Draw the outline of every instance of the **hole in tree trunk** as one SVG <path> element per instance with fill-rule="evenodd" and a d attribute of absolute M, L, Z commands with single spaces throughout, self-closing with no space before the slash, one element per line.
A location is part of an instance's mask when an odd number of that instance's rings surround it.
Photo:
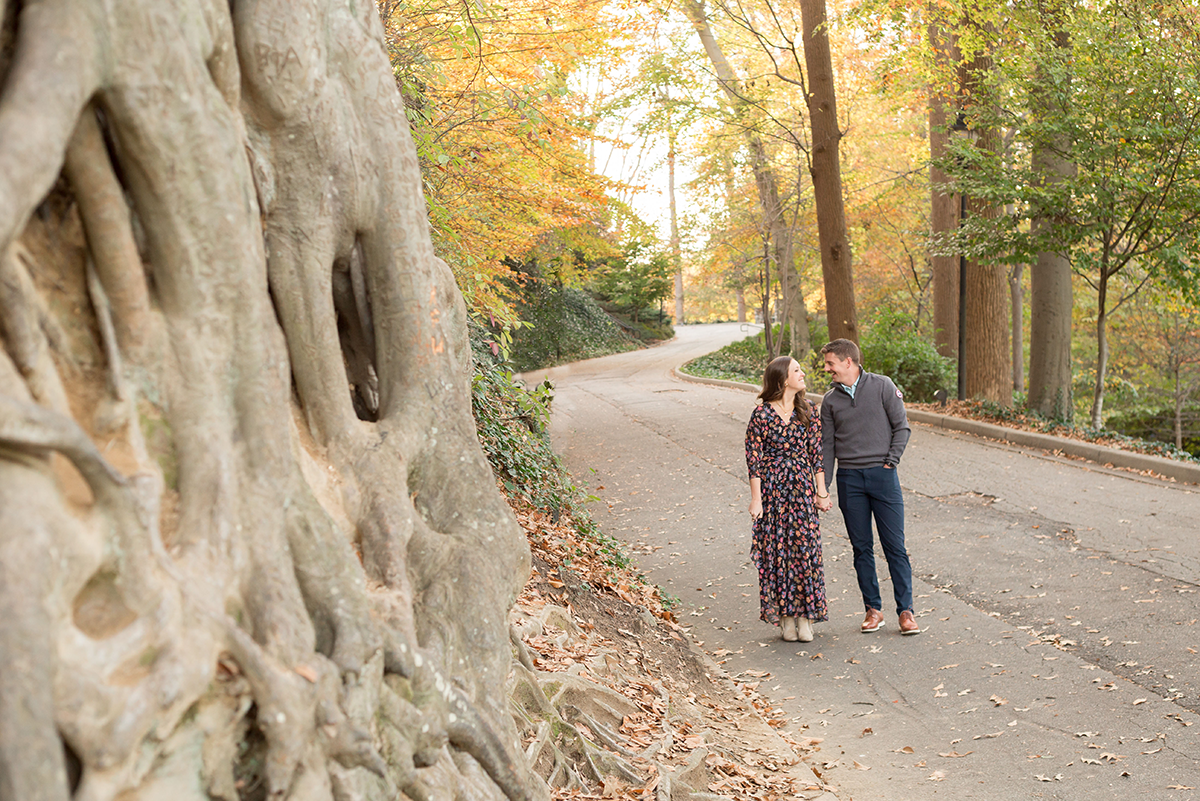
<path fill-rule="evenodd" d="M 357 242 L 348 257 L 340 258 L 334 264 L 332 287 L 337 326 L 352 403 L 359 419 L 374 422 L 378 420 L 379 406 L 378 381 L 375 359 L 375 344 L 370 300 L 366 282 L 361 244 Z"/>
<path fill-rule="evenodd" d="M 266 772 L 267 744 L 266 738 L 257 725 L 257 704 L 252 704 L 247 715 L 247 727 L 245 737 L 238 745 L 237 760 L 233 767 L 234 778 L 239 801 L 264 801 L 267 797 Z"/>
<path fill-rule="evenodd" d="M 70 793 L 74 795 L 80 783 L 82 775 L 82 762 L 76 753 L 65 739 L 63 739 L 64 762 L 67 778 L 67 782 Z"/>

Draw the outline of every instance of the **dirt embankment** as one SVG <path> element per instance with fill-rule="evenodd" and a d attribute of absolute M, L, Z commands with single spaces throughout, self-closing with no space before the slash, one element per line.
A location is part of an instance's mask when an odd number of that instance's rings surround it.
<path fill-rule="evenodd" d="M 836 799 L 833 788 L 821 780 L 821 738 L 806 735 L 803 721 L 789 720 L 755 689 L 768 674 L 730 676 L 690 640 L 687 632 L 663 606 L 655 588 L 645 585 L 631 570 L 613 567 L 599 544 L 579 535 L 565 518 L 557 524 L 535 513 L 517 512 L 534 549 L 534 572 L 510 616 L 519 663 L 510 679 L 510 692 L 528 756 L 556 799 L 654 799 L 658 801 L 712 801 L 716 799 Z"/>

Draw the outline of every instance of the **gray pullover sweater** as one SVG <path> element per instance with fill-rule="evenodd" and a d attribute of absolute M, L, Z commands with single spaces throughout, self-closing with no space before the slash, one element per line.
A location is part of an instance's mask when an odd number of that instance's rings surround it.
<path fill-rule="evenodd" d="M 853 399 L 837 382 L 825 393 L 821 406 L 823 468 L 828 482 L 833 474 L 835 456 L 839 467 L 859 469 L 889 464 L 897 465 L 911 435 L 901 394 L 891 379 L 886 376 L 862 371 Z"/>

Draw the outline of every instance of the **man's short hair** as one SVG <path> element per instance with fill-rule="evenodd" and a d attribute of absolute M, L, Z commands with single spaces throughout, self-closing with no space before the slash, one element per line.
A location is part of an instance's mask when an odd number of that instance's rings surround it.
<path fill-rule="evenodd" d="M 848 358 L 853 360 L 855 364 L 861 366 L 861 353 L 857 344 L 850 340 L 842 338 L 838 338 L 829 342 L 821 348 L 821 354 L 833 354 L 839 359 L 844 360 Z"/>

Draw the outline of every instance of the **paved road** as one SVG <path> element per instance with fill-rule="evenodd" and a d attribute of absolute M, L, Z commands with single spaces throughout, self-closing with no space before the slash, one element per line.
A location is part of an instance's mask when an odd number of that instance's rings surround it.
<path fill-rule="evenodd" d="M 746 391 L 685 383 L 671 376 L 672 367 L 746 334 L 731 325 L 682 327 L 676 340 L 654 349 L 579 363 L 549 371 L 557 386 L 551 434 L 575 478 L 602 499 L 593 508 L 602 529 L 627 543 L 649 578 L 682 601 L 678 616 L 731 673 L 751 681 L 751 670 L 768 672 L 758 688 L 788 711 L 796 729 L 824 739 L 818 767 L 844 799 L 1169 799 L 1200 798 L 1200 624 L 1200 538 L 1200 490 L 917 425 L 901 466 L 920 636 L 900 637 L 890 608 L 885 629 L 865 636 L 856 630 L 862 615 L 846 533 L 836 509 L 823 520 L 830 621 L 818 625 L 812 644 L 785 643 L 758 616 L 756 572 L 748 557 L 748 489 L 741 442 L 754 398 Z"/>

